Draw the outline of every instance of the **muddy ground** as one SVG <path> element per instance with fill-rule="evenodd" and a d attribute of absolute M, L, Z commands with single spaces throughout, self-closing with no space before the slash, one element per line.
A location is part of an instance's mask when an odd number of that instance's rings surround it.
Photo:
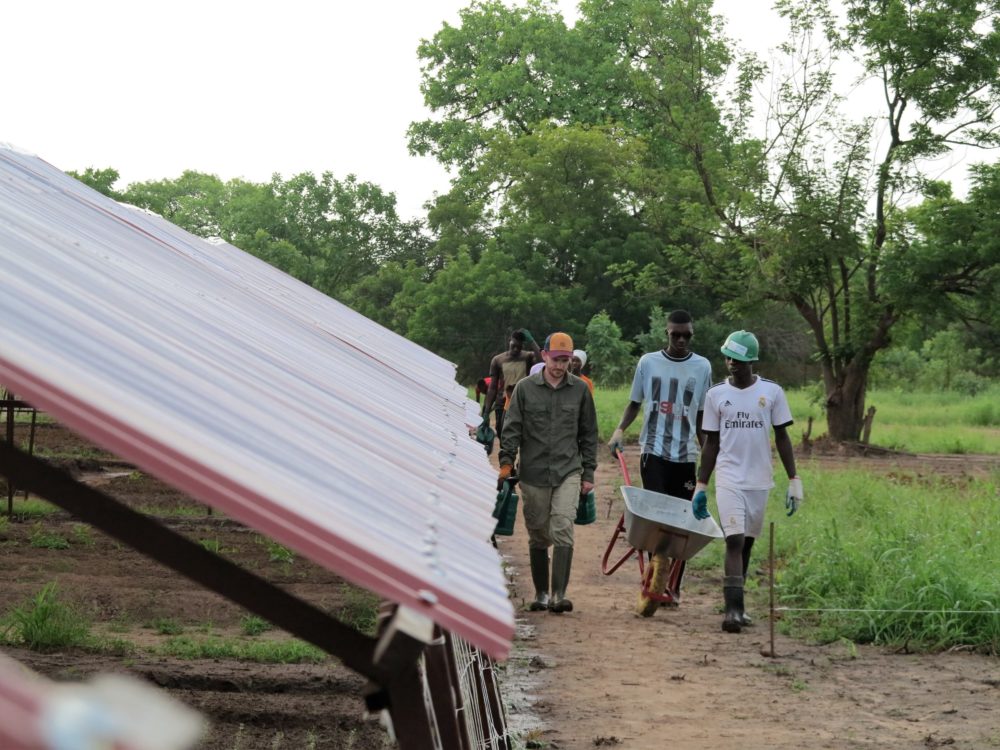
<path fill-rule="evenodd" d="M 39 672 L 57 680 L 83 678 L 95 672 L 123 672 L 149 680 L 202 712 L 211 721 L 210 733 L 198 747 L 207 750 L 298 750 L 302 748 L 385 748 L 385 734 L 375 721 L 364 719 L 362 697 L 365 681 L 330 658 L 317 663 L 263 664 L 227 659 L 178 659 L 160 653 L 171 638 L 208 639 L 234 644 L 290 639 L 289 635 L 273 628 L 253 637 L 245 635 L 240 621 L 249 613 L 61 512 L 43 516 L 18 514 L 28 506 L 20 495 L 14 500 L 15 517 L 0 532 L 0 617 L 35 596 L 48 582 L 56 582 L 59 598 L 90 620 L 97 651 L 73 649 L 41 654 L 23 648 L 3 647 L 4 652 Z M 55 425 L 40 425 L 35 452 L 119 498 L 317 606 L 362 626 L 373 613 L 373 598 L 350 587 L 333 574 L 279 548 L 255 532 L 229 520 L 207 514 L 206 508 Z M 16 439 L 21 444 L 28 434 L 19 426 Z"/>
<path fill-rule="evenodd" d="M 576 611 L 562 617 L 522 610 L 530 595 L 526 543 L 520 519 L 513 537 L 501 539 L 519 619 L 519 635 L 503 676 L 511 726 L 528 747 L 715 748 L 981 748 L 1000 747 L 1000 660 L 968 653 L 907 654 L 851 644 L 816 645 L 777 635 L 776 658 L 768 657 L 768 624 L 762 611 L 755 627 L 735 637 L 719 631 L 721 576 L 715 571 L 689 571 L 682 605 L 643 620 L 632 613 L 639 575 L 632 562 L 608 578 L 599 571 L 600 558 L 621 512 L 615 465 L 605 462 L 598 472 L 598 522 L 578 529 L 571 596 Z M 43 654 L 6 646 L 3 651 L 55 679 L 77 679 L 97 671 L 123 671 L 149 680 L 203 712 L 211 720 L 211 733 L 199 747 L 211 750 L 385 747 L 385 734 L 362 714 L 363 680 L 336 663 L 260 664 L 228 659 L 178 659 L 161 653 L 171 635 L 160 632 L 165 621 L 178 626 L 182 636 L 242 642 L 289 638 L 276 629 L 250 638 L 239 627 L 246 612 L 61 513 L 38 517 L 16 517 L 0 535 L 0 616 L 37 593 L 47 582 L 56 581 L 62 598 L 92 620 L 94 636 L 104 643 L 104 652 L 72 650 Z M 367 603 L 332 574 L 301 559 L 275 560 L 267 539 L 228 520 L 208 515 L 203 507 L 54 425 L 38 429 L 37 452 L 133 505 L 321 607 L 348 619 L 364 617 Z M 957 478 L 997 471 L 996 457 L 858 456 L 821 454 L 805 459 L 826 467 L 853 466 L 904 476 L 943 471 Z M 37 546 L 44 533 L 68 540 L 65 550 Z"/>
<path fill-rule="evenodd" d="M 502 540 L 500 549 L 510 561 L 521 632 L 510 667 L 511 720 L 535 746 L 566 749 L 595 747 L 772 750 L 947 747 L 968 750 L 1000 747 L 1000 659 L 963 652 L 923 655 L 847 643 L 817 645 L 776 634 L 775 658 L 771 658 L 764 586 L 754 602 L 757 624 L 737 635 L 721 632 L 721 570 L 688 571 L 680 608 L 660 610 L 648 620 L 633 613 L 640 578 L 634 560 L 606 578 L 599 563 L 622 511 L 616 467 L 608 461 L 598 469 L 598 522 L 576 529 L 576 550 L 570 594 L 575 612 L 563 616 L 525 611 L 523 606 L 532 596 L 525 535 L 519 523 L 514 536 Z M 823 454 L 799 459 L 807 473 L 811 463 L 825 468 L 852 467 L 909 477 L 944 473 L 956 478 L 990 474 L 1000 469 L 997 457 L 959 457 Z M 763 579 L 767 549 L 755 550 L 756 574 Z M 638 454 L 631 448 L 626 454 L 634 476 L 638 474 Z"/>

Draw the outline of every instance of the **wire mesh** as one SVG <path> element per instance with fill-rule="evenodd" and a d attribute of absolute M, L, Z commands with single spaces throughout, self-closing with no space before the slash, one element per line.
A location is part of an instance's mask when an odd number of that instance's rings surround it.
<path fill-rule="evenodd" d="M 508 732 L 506 715 L 495 670 L 495 663 L 491 658 L 462 639 L 452 635 L 450 641 L 452 654 L 456 665 L 461 696 L 461 705 L 458 710 L 461 719 L 465 724 L 473 748 L 485 750 L 508 750 L 511 746 L 511 738 Z"/>

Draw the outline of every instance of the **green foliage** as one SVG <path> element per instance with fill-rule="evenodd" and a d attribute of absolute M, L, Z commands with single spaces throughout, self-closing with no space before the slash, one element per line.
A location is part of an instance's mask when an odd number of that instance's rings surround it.
<path fill-rule="evenodd" d="M 115 190 L 114 186 L 118 181 L 120 176 L 118 171 L 111 168 L 99 169 L 92 167 L 87 167 L 82 174 L 72 171 L 66 173 L 71 176 L 104 195 L 116 200 L 121 200 L 121 193 Z"/>
<path fill-rule="evenodd" d="M 178 635 L 183 632 L 184 628 L 175 618 L 157 618 L 151 623 L 151 627 L 160 635 Z"/>
<path fill-rule="evenodd" d="M 599 383 L 603 386 L 615 386 L 629 382 L 635 369 L 636 359 L 629 345 L 622 339 L 621 328 L 603 311 L 593 317 L 588 324 L 586 330 L 588 358 L 595 382 Z"/>
<path fill-rule="evenodd" d="M 353 174 L 342 180 L 327 172 L 318 177 L 307 172 L 285 180 L 276 174 L 268 185 L 236 180 L 223 183 L 218 177 L 186 170 L 178 179 L 130 184 L 122 196 L 125 201 L 154 212 L 201 237 L 220 237 L 246 250 L 329 295 L 340 296 L 361 279 L 373 274 L 388 261 L 422 260 L 426 244 L 419 223 L 402 221 L 397 214 L 395 196 L 368 182 L 360 181 Z"/>
<path fill-rule="evenodd" d="M 448 261 L 428 284 L 406 288 L 394 301 L 412 311 L 408 319 L 407 336 L 416 342 L 431 349 L 457 364 L 460 380 L 474 380 L 484 374 L 493 355 L 506 349 L 510 331 L 526 326 L 541 338 L 546 331 L 563 330 L 575 335 L 580 327 L 575 318 L 559 314 L 573 307 L 571 303 L 576 297 L 574 291 L 544 286 L 539 280 L 540 275 L 500 250 L 486 250 L 477 264 L 466 251 Z"/>
<path fill-rule="evenodd" d="M 68 549 L 70 545 L 67 539 L 57 534 L 45 530 L 41 524 L 35 524 L 29 539 L 30 546 L 37 548 L 59 550 Z"/>
<path fill-rule="evenodd" d="M 298 640 L 245 642 L 212 637 L 206 638 L 196 638 L 185 636 L 177 636 L 168 640 L 165 644 L 157 649 L 161 654 L 182 659 L 227 659 L 260 663 L 296 664 L 303 663 L 322 663 L 328 659 L 327 654 L 313 646 Z"/>
<path fill-rule="evenodd" d="M 59 600 L 56 583 L 49 583 L 30 601 L 16 608 L 5 617 L 6 627 L 3 637 L 5 641 L 23 645 L 30 649 L 38 651 L 51 651 L 63 648 L 84 646 L 88 642 L 90 626 L 88 622 L 72 608 Z"/>
<path fill-rule="evenodd" d="M 244 615 L 240 621 L 240 627 L 245 636 L 256 636 L 274 628 L 267 620 L 254 615 Z"/>
<path fill-rule="evenodd" d="M 267 547 L 269 558 L 272 562 L 276 562 L 280 563 L 289 564 L 293 563 L 295 559 L 295 554 L 288 548 L 272 540 L 267 540 Z"/>
<path fill-rule="evenodd" d="M 200 539 L 199 542 L 202 547 L 206 550 L 214 553 L 219 554 L 223 551 L 221 543 L 218 539 Z"/>
<path fill-rule="evenodd" d="M 91 527 L 84 524 L 75 524 L 72 528 L 73 540 L 76 544 L 89 547 L 94 545 L 95 541 L 93 537 Z"/>
<path fill-rule="evenodd" d="M 375 595 L 368 591 L 345 583 L 340 590 L 341 604 L 336 617 L 344 624 L 354 628 L 363 634 L 371 636 L 375 633 L 379 603 L 379 598 Z"/>
<path fill-rule="evenodd" d="M 938 650 L 970 646 L 991 654 L 1000 654 L 1000 587 L 993 572 L 1000 563 L 1000 498 L 995 481 L 977 480 L 956 482 L 905 476 L 878 479 L 862 472 L 807 472 L 810 498 L 794 522 L 779 520 L 778 542 L 780 598 L 782 605 L 806 610 L 785 613 L 794 629 L 805 629 L 828 641 L 846 637 L 854 641 L 902 645 Z M 781 516 L 772 501 L 772 515 Z"/>

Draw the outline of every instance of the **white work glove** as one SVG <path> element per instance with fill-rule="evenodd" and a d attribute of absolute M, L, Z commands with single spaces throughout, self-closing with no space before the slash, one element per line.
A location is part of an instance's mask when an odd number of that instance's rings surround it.
<path fill-rule="evenodd" d="M 620 428 L 616 428 L 608 444 L 608 445 L 613 457 L 617 458 L 617 453 L 619 450 L 623 452 L 624 447 L 623 440 L 624 431 Z"/>
<path fill-rule="evenodd" d="M 804 498 L 802 480 L 797 476 L 790 478 L 788 485 L 785 504 L 787 512 L 786 516 L 792 516 L 797 510 Z"/>

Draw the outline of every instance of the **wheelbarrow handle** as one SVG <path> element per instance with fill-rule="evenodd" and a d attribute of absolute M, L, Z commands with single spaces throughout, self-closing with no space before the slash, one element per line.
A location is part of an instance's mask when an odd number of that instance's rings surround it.
<path fill-rule="evenodd" d="M 622 556 L 612 565 L 610 559 L 619 539 L 623 537 L 625 533 L 624 513 L 618 523 L 614 533 L 603 555 L 601 566 L 602 573 L 607 576 L 613 573 L 631 558 L 632 554 L 637 552 L 634 547 L 629 546 L 627 552 Z M 642 567 L 642 552 L 639 553 L 640 563 L 640 570 Z"/>
<path fill-rule="evenodd" d="M 631 486 L 631 482 L 628 470 L 623 451 L 620 449 L 616 449 L 615 454 L 622 472 L 625 484 Z"/>

